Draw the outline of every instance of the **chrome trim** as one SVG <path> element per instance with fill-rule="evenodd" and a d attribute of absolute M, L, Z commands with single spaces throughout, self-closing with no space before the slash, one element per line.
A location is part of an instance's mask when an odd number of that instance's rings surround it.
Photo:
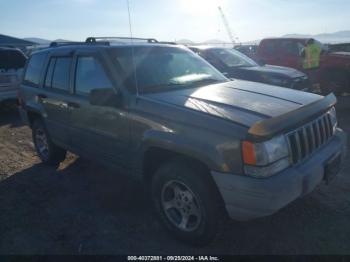
<path fill-rule="evenodd" d="M 286 137 L 290 155 L 290 160 L 292 164 L 296 164 L 302 161 L 312 155 L 316 150 L 322 146 L 334 135 L 332 130 L 333 130 L 330 119 L 329 112 L 327 112 L 309 123 L 294 130 L 286 134 Z"/>

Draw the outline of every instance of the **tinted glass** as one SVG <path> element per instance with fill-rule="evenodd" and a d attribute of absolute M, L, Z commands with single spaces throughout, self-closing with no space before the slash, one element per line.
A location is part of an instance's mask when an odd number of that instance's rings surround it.
<path fill-rule="evenodd" d="M 277 47 L 275 41 L 270 41 L 272 40 L 264 42 L 264 44 L 265 52 L 272 55 L 275 54 Z"/>
<path fill-rule="evenodd" d="M 39 54 L 35 54 L 31 57 L 28 65 L 27 68 L 24 79 L 24 83 L 29 85 L 37 87 L 39 84 L 42 69 L 45 61 L 46 55 L 45 53 L 41 53 Z"/>
<path fill-rule="evenodd" d="M 53 75 L 52 82 L 52 88 L 66 91 L 70 90 L 69 89 L 70 67 L 72 58 L 68 57 L 58 57 L 57 59 L 56 57 L 56 62 Z"/>
<path fill-rule="evenodd" d="M 88 95 L 92 89 L 109 88 L 113 88 L 113 86 L 100 63 L 92 57 L 80 57 L 77 62 L 76 73 L 75 86 L 75 90 L 76 94 L 83 95 Z"/>
<path fill-rule="evenodd" d="M 169 91 L 174 89 L 193 88 L 209 84 L 228 81 L 228 79 L 204 60 L 192 52 L 184 48 L 166 47 L 155 46 L 157 47 L 135 47 L 133 51 L 129 48 L 120 48 L 115 51 L 116 62 L 121 68 L 121 70 L 126 77 L 126 81 L 127 85 L 136 85 L 140 93 Z"/>
<path fill-rule="evenodd" d="M 45 87 L 51 87 L 52 83 L 52 77 L 56 61 L 56 58 L 51 58 L 49 64 L 46 75 L 45 82 Z"/>
<path fill-rule="evenodd" d="M 281 42 L 281 49 L 286 53 L 296 56 L 300 55 L 303 49 L 303 45 L 297 42 L 293 41 L 286 40 Z"/>
<path fill-rule="evenodd" d="M 0 69 L 6 69 L 4 70 L 15 69 L 19 69 L 24 67 L 26 61 L 26 57 L 25 56 L 21 51 L 13 49 L 7 49 L 1 50 L 0 48 Z"/>
<path fill-rule="evenodd" d="M 253 60 L 241 53 L 231 49 L 220 48 L 216 49 L 211 49 L 209 52 L 227 66 L 230 67 L 248 67 L 257 66 L 257 63 L 253 61 Z"/>

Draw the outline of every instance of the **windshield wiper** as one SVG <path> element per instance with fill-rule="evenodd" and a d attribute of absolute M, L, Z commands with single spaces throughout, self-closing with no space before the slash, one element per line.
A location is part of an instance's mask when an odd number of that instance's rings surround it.
<path fill-rule="evenodd" d="M 179 87 L 183 88 L 190 88 L 199 87 L 203 85 L 205 85 L 217 83 L 221 83 L 229 81 L 230 80 L 220 80 L 212 78 L 206 78 L 201 80 L 185 83 L 176 83 L 160 84 L 147 86 L 143 88 L 142 87 L 143 93 L 146 93 L 161 92 L 161 91 L 165 92 L 170 91 Z"/>
<path fill-rule="evenodd" d="M 173 88 L 175 88 L 179 86 L 183 86 L 185 84 L 175 83 L 170 83 L 166 84 L 160 84 L 147 86 L 142 88 L 144 93 L 149 93 L 163 91 L 168 91 Z"/>
<path fill-rule="evenodd" d="M 210 84 L 219 83 L 227 82 L 229 80 L 220 80 L 212 78 L 204 78 L 206 79 L 197 80 L 199 81 L 194 81 L 188 84 L 191 86 L 195 85 L 195 86 L 199 85 L 198 86 Z"/>

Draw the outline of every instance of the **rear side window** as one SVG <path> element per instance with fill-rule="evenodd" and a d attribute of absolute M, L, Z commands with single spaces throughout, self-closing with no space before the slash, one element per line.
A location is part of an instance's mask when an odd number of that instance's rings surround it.
<path fill-rule="evenodd" d="M 45 82 L 45 87 L 50 88 L 56 89 L 62 91 L 69 91 L 70 70 L 71 66 L 72 58 L 70 57 L 52 57 L 50 60 L 46 75 Z"/>
<path fill-rule="evenodd" d="M 24 79 L 24 84 L 35 87 L 39 87 L 40 78 L 43 67 L 46 57 L 46 53 L 39 53 L 41 54 L 36 54 L 31 57 L 27 66 L 27 67 Z"/>
<path fill-rule="evenodd" d="M 89 94 L 91 90 L 95 89 L 110 88 L 114 88 L 111 82 L 100 63 L 93 57 L 79 57 L 77 61 L 76 72 L 75 86 L 75 90 L 76 94 L 80 95 L 84 95 L 84 96 Z"/>
<path fill-rule="evenodd" d="M 264 49 L 266 54 L 273 55 L 276 53 L 277 49 L 277 45 L 275 41 L 266 41 L 264 44 Z"/>
<path fill-rule="evenodd" d="M 296 56 L 300 55 L 303 49 L 303 45 L 294 41 L 286 40 L 281 42 L 281 50 L 286 53 L 289 54 Z"/>

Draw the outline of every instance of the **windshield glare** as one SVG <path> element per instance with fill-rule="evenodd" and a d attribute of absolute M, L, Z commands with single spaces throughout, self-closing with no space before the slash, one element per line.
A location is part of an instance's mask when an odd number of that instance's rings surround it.
<path fill-rule="evenodd" d="M 192 87 L 198 87 L 204 84 L 228 81 L 227 78 L 197 55 L 186 49 L 182 48 L 155 46 L 157 47 L 149 47 L 119 48 L 115 53 L 117 62 L 122 72 L 126 77 L 126 82 L 128 87 L 135 86 L 135 78 L 137 87 L 140 93 L 168 91 L 172 89 L 178 89 Z M 131 59 L 134 55 L 134 60 Z"/>
<path fill-rule="evenodd" d="M 237 51 L 230 49 L 226 49 L 222 48 L 220 49 L 214 49 L 210 50 L 211 53 L 227 66 L 230 67 L 248 67 L 257 66 L 257 63 L 253 61 L 253 60 L 241 53 Z"/>

